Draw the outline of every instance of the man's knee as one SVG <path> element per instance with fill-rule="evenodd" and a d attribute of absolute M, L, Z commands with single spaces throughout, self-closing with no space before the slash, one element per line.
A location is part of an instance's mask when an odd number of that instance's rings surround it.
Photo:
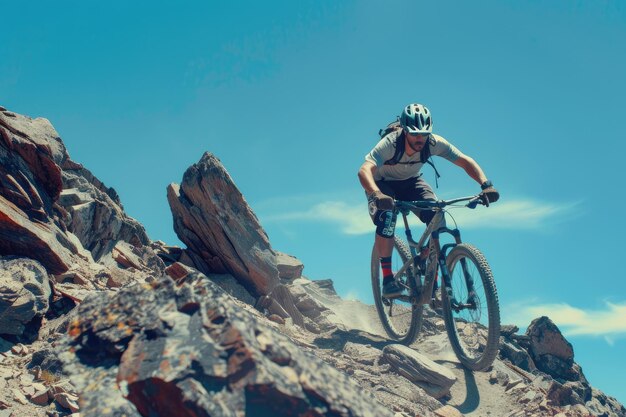
<path fill-rule="evenodd" d="M 396 218 L 393 211 L 389 210 L 383 211 L 378 211 L 374 214 L 373 219 L 374 223 L 377 227 L 376 230 L 376 234 L 380 236 L 385 238 L 389 238 L 393 237 L 395 228 Z"/>

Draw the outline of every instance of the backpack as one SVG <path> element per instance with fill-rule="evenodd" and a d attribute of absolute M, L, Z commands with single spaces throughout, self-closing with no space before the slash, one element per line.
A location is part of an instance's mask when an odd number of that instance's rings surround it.
<path fill-rule="evenodd" d="M 397 136 L 396 141 L 395 152 L 392 158 L 384 162 L 384 165 L 394 165 L 398 164 L 404 153 L 405 147 L 405 135 L 403 131 Z M 420 163 L 424 164 L 428 164 L 434 169 L 436 186 L 438 189 L 438 179 L 440 175 L 432 161 L 430 148 L 433 143 L 431 138 L 420 152 Z M 397 116 L 396 121 L 390 123 L 384 128 L 379 130 L 379 134 L 380 138 L 383 138 L 389 134 L 396 132 L 402 129 L 399 119 Z M 419 162 L 412 162 L 413 165 Z"/>

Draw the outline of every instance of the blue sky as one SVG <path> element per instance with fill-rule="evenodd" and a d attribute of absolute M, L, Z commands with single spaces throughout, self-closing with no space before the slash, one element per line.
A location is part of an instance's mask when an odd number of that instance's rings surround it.
<path fill-rule="evenodd" d="M 251 2 L 77 2 L 8 2 L 3 5 L 3 38 L 0 44 L 0 105 L 23 114 L 49 118 L 65 142 L 73 159 L 86 165 L 100 179 L 117 190 L 128 213 L 145 225 L 151 238 L 178 245 L 165 192 L 167 184 L 181 181 L 184 170 L 209 150 L 220 158 L 266 229 L 275 249 L 298 256 L 305 264 L 305 275 L 313 279 L 332 278 L 339 293 L 372 303 L 368 269 L 373 233 L 356 173 L 366 154 L 377 141 L 377 132 L 409 102 L 423 102 L 433 111 L 435 131 L 477 160 L 502 194 L 502 200 L 488 209 L 453 212 L 466 240 L 481 248 L 494 268 L 504 322 L 526 326 L 533 317 L 548 314 L 574 343 L 576 358 L 593 385 L 626 403 L 622 374 L 626 369 L 626 275 L 618 264 L 624 248 L 623 155 L 626 149 L 623 125 L 626 108 L 626 5 L 620 1 L 485 1 L 481 2 L 345 1 Z M 441 198 L 476 193 L 479 187 L 457 167 L 438 159 Z M 433 181 L 432 169 L 425 167 L 425 179 Z"/>

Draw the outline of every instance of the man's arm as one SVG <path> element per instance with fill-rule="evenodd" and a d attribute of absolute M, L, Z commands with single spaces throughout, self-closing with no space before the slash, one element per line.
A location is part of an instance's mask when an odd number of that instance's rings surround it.
<path fill-rule="evenodd" d="M 481 185 L 488 180 L 482 169 L 474 159 L 466 155 L 462 154 L 462 155 L 452 163 L 464 169 L 468 175 Z"/>
<path fill-rule="evenodd" d="M 360 168 L 358 173 L 358 177 L 362 186 L 368 195 L 369 195 L 376 191 L 380 191 L 375 182 L 374 177 L 374 173 L 376 169 L 376 165 L 369 161 L 365 161 Z"/>

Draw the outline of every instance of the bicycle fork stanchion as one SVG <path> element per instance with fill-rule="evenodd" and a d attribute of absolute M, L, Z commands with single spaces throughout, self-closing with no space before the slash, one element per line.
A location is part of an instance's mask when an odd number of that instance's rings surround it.
<path fill-rule="evenodd" d="M 476 304 L 475 296 L 474 282 L 473 278 L 468 269 L 466 258 L 462 258 L 460 261 L 468 294 L 468 298 L 464 304 L 460 304 L 459 307 L 465 308 L 476 309 Z M 451 232 L 455 239 L 456 244 L 461 244 L 460 232 L 457 228 Z"/>
<path fill-rule="evenodd" d="M 451 307 L 456 310 L 460 305 L 458 301 L 454 299 L 451 278 L 446 262 L 448 251 L 461 243 L 460 234 L 459 229 L 450 229 L 446 227 L 442 227 L 432 233 L 432 239 L 434 239 L 436 243 L 437 252 L 437 262 L 441 272 L 442 282 L 442 291 L 446 291 L 447 297 L 451 302 Z M 439 236 L 443 233 L 447 233 L 453 236 L 455 240 L 455 243 L 446 244 L 442 247 L 439 246 Z M 426 298 L 426 294 L 423 294 L 420 301 L 426 303 L 431 300 Z M 436 278 L 434 276 L 433 285 Z M 430 287 L 432 293 L 432 284 Z"/>

